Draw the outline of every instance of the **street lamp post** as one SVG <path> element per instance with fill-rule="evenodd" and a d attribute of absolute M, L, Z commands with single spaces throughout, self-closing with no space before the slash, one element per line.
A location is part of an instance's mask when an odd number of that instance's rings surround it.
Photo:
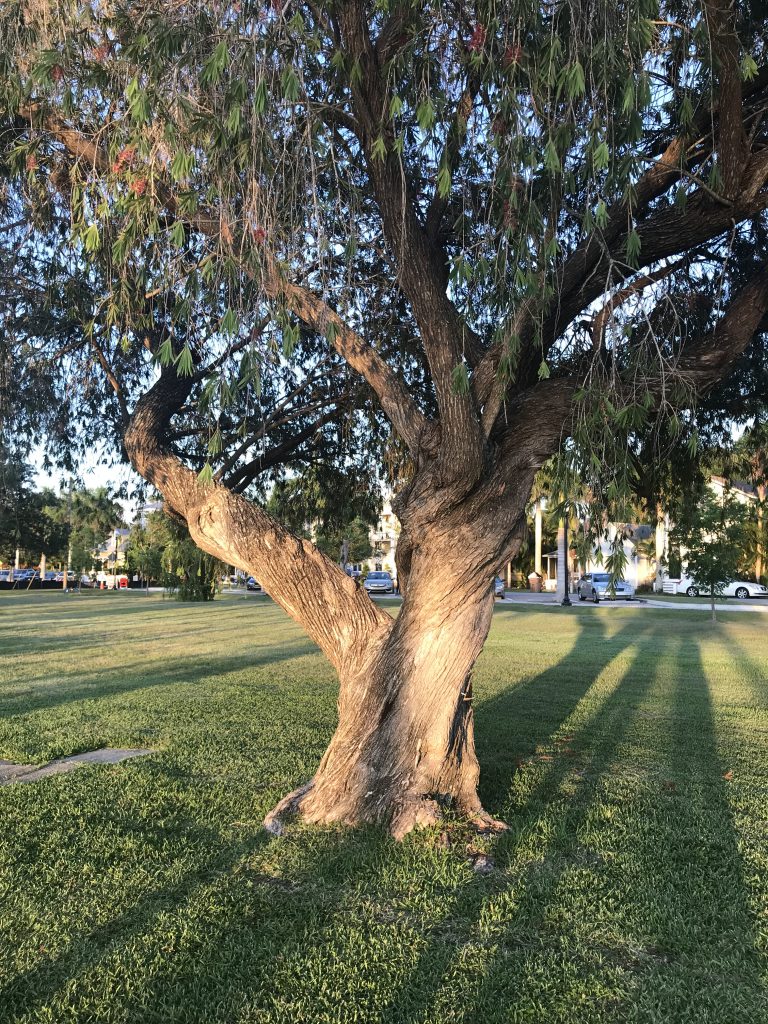
<path fill-rule="evenodd" d="M 570 607 L 572 604 L 569 593 L 569 577 L 568 554 L 569 547 L 568 538 L 568 509 L 567 504 L 565 506 L 563 523 L 564 527 L 564 596 L 561 603 L 562 606 Z"/>

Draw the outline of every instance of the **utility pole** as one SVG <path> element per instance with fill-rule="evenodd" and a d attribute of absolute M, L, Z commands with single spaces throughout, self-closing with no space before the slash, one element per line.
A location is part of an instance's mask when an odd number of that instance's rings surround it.
<path fill-rule="evenodd" d="M 570 587 L 569 582 L 569 575 L 568 554 L 569 550 L 568 531 L 568 507 L 566 502 L 563 523 L 563 548 L 564 590 L 564 595 L 561 605 L 569 608 L 572 604 L 569 592 Z"/>

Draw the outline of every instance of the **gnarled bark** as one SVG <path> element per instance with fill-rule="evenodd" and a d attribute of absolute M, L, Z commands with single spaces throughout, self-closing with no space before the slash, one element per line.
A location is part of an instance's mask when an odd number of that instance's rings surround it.
<path fill-rule="evenodd" d="M 363 661 L 340 672 L 339 725 L 312 781 L 280 803 L 267 818 L 266 826 L 277 831 L 286 813 L 296 813 L 309 822 L 385 822 L 398 839 L 416 826 L 434 823 L 448 807 L 484 828 L 498 825 L 484 810 L 477 795 L 479 768 L 474 745 L 471 672 L 489 631 L 494 600 L 486 565 L 454 551 L 453 559 L 441 558 L 434 545 L 420 547 L 411 563 L 411 578 L 403 607 L 389 636 L 372 650 Z"/>
<path fill-rule="evenodd" d="M 447 807 L 486 828 L 499 826 L 482 808 L 477 793 L 479 770 L 474 744 L 471 672 L 489 631 L 494 601 L 491 583 L 499 565 L 518 547 L 525 506 L 539 457 L 532 451 L 528 466 L 516 468 L 511 481 L 493 477 L 468 497 L 437 490 L 428 468 L 416 475 L 399 499 L 398 508 L 403 524 L 402 556 L 407 587 L 401 613 L 395 620 L 311 544 L 294 537 L 255 504 L 217 484 L 204 485 L 171 452 L 163 440 L 172 408 L 184 399 L 184 386 L 171 368 L 139 403 L 126 437 L 126 448 L 136 469 L 159 488 L 172 508 L 185 519 L 199 547 L 258 576 L 274 599 L 305 628 L 339 672 L 339 724 L 314 777 L 280 802 L 264 823 L 275 832 L 290 813 L 312 822 L 383 822 L 399 838 L 416 826 L 435 822 Z"/>

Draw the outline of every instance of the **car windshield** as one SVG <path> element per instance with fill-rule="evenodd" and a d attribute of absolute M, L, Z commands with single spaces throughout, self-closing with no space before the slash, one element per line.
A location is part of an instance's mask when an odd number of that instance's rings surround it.
<path fill-rule="evenodd" d="M 368 574 L 368 580 L 387 580 L 390 578 L 389 573 L 381 572 L 373 572 Z"/>
<path fill-rule="evenodd" d="M 598 582 L 609 582 L 610 576 L 608 573 L 602 573 L 600 574 L 593 574 L 593 581 Z"/>

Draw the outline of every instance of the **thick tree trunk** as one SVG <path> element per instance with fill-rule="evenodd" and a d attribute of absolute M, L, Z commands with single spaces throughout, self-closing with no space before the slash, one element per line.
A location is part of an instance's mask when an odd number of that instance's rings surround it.
<path fill-rule="evenodd" d="M 416 826 L 435 823 L 448 808 L 484 828 L 503 828 L 482 807 L 477 792 L 479 769 L 474 743 L 471 672 L 490 628 L 494 603 L 491 561 L 479 555 L 476 545 L 463 544 L 460 532 L 451 544 L 422 544 L 411 554 L 405 601 L 389 636 L 369 651 L 364 661 L 340 672 L 339 725 L 312 781 L 282 800 L 264 822 L 272 831 L 279 831 L 285 816 L 295 813 L 308 822 L 384 822 L 398 839 Z"/>
<path fill-rule="evenodd" d="M 471 673 L 489 631 L 494 603 L 492 578 L 519 547 L 525 507 L 538 461 L 530 456 L 464 491 L 440 486 L 439 467 L 416 474 L 398 498 L 398 512 L 403 527 L 396 557 L 405 597 L 395 621 L 335 565 L 310 544 L 291 535 L 258 506 L 216 484 L 203 485 L 162 443 L 168 408 L 183 392 L 181 384 L 161 379 L 137 407 L 125 443 L 135 468 L 161 490 L 170 506 L 185 519 L 195 542 L 204 550 L 259 577 L 272 597 L 307 630 L 339 672 L 339 724 L 313 779 L 283 799 L 265 820 L 266 827 L 279 832 L 284 818 L 295 813 L 309 822 L 384 823 L 399 838 L 418 825 L 435 822 L 448 807 L 484 828 L 503 827 L 484 812 L 477 794 L 479 769 L 474 746 Z"/>
<path fill-rule="evenodd" d="M 310 822 L 387 822 L 398 838 L 417 825 L 435 822 L 447 806 L 472 818 L 486 820 L 477 796 L 479 768 L 474 749 L 471 670 L 488 631 L 493 604 L 491 593 L 480 602 L 471 602 L 464 611 L 445 620 L 436 606 L 404 611 L 384 649 L 363 666 L 341 675 L 338 727 L 312 781 L 280 804 L 265 822 L 272 828 L 285 812 L 297 812 Z"/>

